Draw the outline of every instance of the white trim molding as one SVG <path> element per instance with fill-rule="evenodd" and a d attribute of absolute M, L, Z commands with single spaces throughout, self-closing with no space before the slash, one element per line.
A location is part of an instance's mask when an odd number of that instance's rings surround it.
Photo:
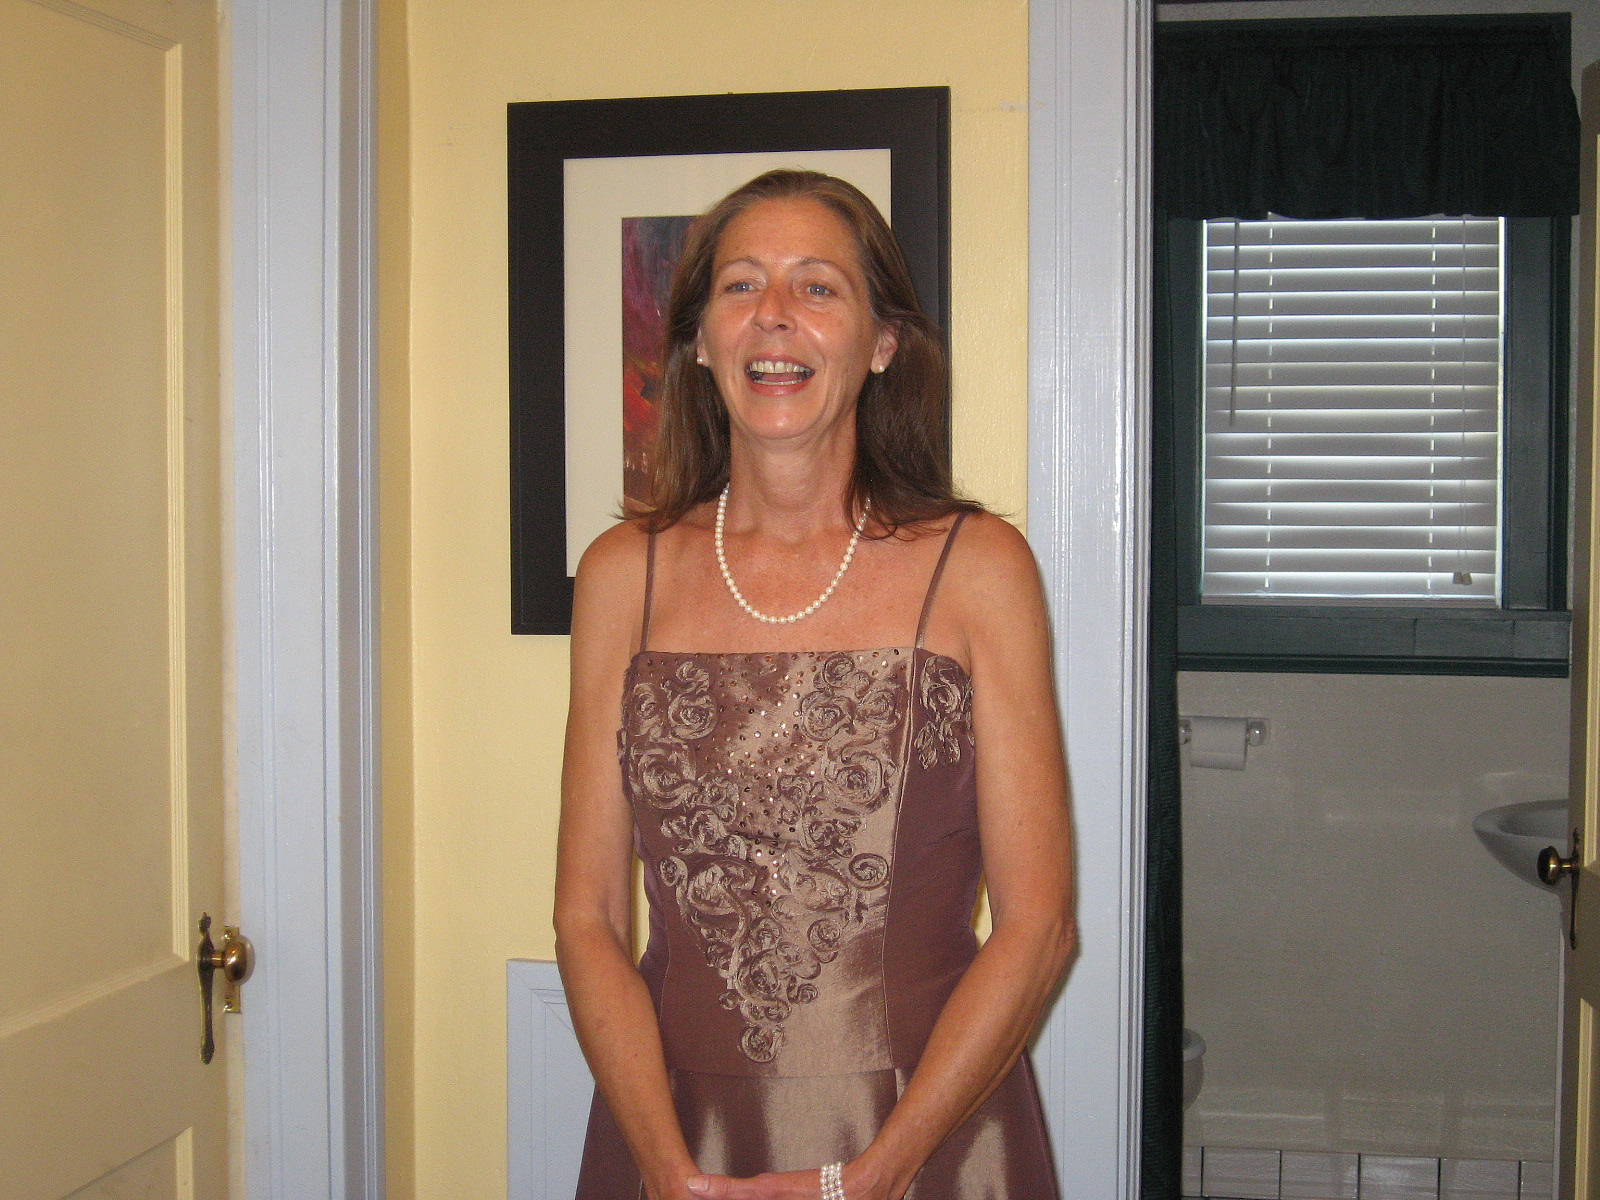
<path fill-rule="evenodd" d="M 1081 954 L 1039 1035 L 1035 1057 L 1064 1200 L 1133 1200 L 1139 1189 L 1142 1042 L 1149 445 L 1150 107 L 1151 0 L 1035 0 L 1030 9 L 1030 431 L 1028 531 L 1045 579 L 1054 624 L 1056 667 L 1074 801 Z"/>
<path fill-rule="evenodd" d="M 553 961 L 507 960 L 507 1046 L 508 1200 L 570 1200 L 576 1188 L 594 1087 L 592 1076 L 576 1037 L 558 968 Z"/>
<path fill-rule="evenodd" d="M 373 0 L 234 0 L 225 11 L 230 80 L 230 276 L 234 618 L 241 923 L 257 945 L 258 966 L 244 1003 L 244 1182 L 252 1200 L 382 1200 L 383 1172 L 376 678 L 376 499 L 373 366 Z"/>

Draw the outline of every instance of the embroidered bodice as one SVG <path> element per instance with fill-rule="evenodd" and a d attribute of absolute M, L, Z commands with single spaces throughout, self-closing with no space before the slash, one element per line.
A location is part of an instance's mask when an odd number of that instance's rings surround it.
<path fill-rule="evenodd" d="M 929 999 L 927 984 L 944 994 L 972 953 L 970 917 L 978 872 L 970 680 L 954 660 L 918 648 L 731 654 L 640 652 L 629 671 L 620 741 L 625 789 L 632 806 L 652 913 L 651 946 L 642 965 L 657 997 L 670 1056 L 729 1073 L 785 1073 L 799 1062 L 785 1051 L 800 1045 L 806 1074 L 888 1067 L 921 1053 L 920 1039 L 896 1047 L 891 993 Z M 937 878 L 950 891 L 929 912 L 901 912 Z M 940 857 L 935 874 L 908 880 L 905 860 L 926 858 L 931 849 Z M 905 968 L 925 978 L 892 981 L 888 974 Z"/>

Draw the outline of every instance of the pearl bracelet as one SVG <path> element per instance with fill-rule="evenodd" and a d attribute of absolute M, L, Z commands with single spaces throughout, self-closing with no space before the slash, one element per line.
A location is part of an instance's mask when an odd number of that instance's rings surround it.
<path fill-rule="evenodd" d="M 847 1200 L 842 1181 L 843 1163 L 835 1162 L 823 1166 L 820 1173 L 821 1191 L 821 1200 Z"/>

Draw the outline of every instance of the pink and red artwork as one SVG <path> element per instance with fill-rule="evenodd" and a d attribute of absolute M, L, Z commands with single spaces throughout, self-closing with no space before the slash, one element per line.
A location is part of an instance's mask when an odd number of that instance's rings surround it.
<path fill-rule="evenodd" d="M 658 403 L 663 371 L 664 312 L 668 302 L 672 274 L 683 251 L 686 233 L 693 218 L 688 216 L 626 217 L 622 222 L 623 480 L 624 494 L 628 501 L 648 502 L 657 431 Z"/>

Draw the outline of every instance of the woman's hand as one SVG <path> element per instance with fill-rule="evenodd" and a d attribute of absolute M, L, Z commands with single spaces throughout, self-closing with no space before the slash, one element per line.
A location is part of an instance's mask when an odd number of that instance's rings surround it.
<path fill-rule="evenodd" d="M 781 1173 L 766 1173 L 752 1177 L 740 1178 L 722 1175 L 701 1175 L 688 1180 L 689 1192 L 702 1200 L 819 1200 L 821 1193 L 820 1168 Z M 847 1200 L 898 1200 L 898 1196 L 881 1183 L 862 1159 L 844 1165 L 842 1182 Z"/>
<path fill-rule="evenodd" d="M 747 1178 L 739 1178 L 721 1175 L 702 1175 L 689 1179 L 688 1186 L 691 1193 L 706 1200 L 818 1200 L 821 1194 L 820 1169 L 780 1173 L 767 1173 Z"/>
<path fill-rule="evenodd" d="M 698 1200 L 698 1194 L 689 1189 L 689 1182 L 694 1179 L 703 1178 L 690 1160 L 687 1169 L 669 1168 L 641 1174 L 644 1187 L 642 1200 Z"/>

